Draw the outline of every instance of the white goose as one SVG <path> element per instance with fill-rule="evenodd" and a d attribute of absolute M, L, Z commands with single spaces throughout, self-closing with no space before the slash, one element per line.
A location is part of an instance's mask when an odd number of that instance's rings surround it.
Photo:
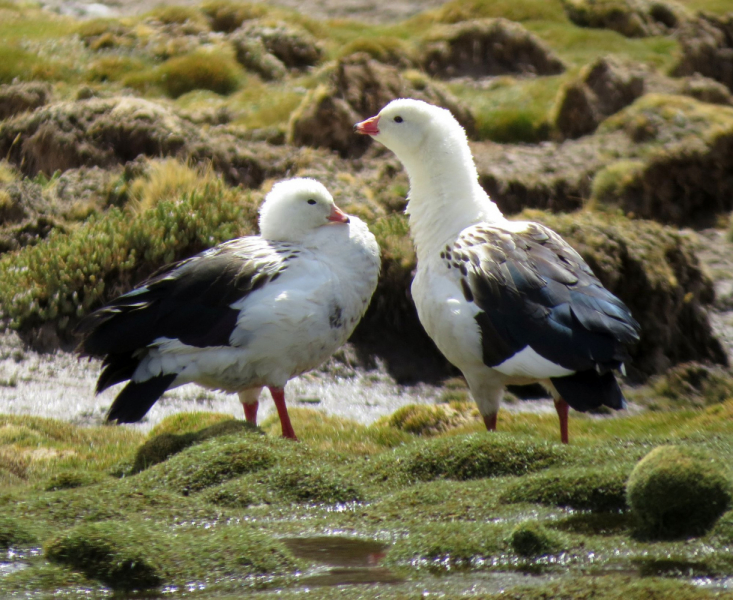
<path fill-rule="evenodd" d="M 478 176 L 465 132 L 449 111 L 417 100 L 401 99 L 389 103 L 375 116 L 355 125 L 355 132 L 371 136 L 394 152 L 406 169 L 410 182 L 407 210 L 418 262 L 412 290 L 421 323 L 446 357 L 462 371 L 489 431 L 493 429 L 505 385 L 541 382 L 552 393 L 560 422 L 562 443 L 568 443 L 568 404 L 581 412 L 604 405 L 620 410 L 626 404 L 613 372 L 629 358 L 626 346 L 639 340 L 639 328 L 625 304 L 604 288 L 581 257 L 557 233 L 538 223 L 508 221 L 478 183 Z"/>
<path fill-rule="evenodd" d="M 129 380 L 110 408 L 106 420 L 124 423 L 139 421 L 165 391 L 192 381 L 208 388 L 238 393 L 248 422 L 256 423 L 259 396 L 263 386 L 269 387 L 280 418 L 283 437 L 297 439 L 289 419 L 283 391 L 288 380 L 321 364 L 348 339 L 367 307 L 376 286 L 380 268 L 379 249 L 375 239 L 360 219 L 348 216 L 337 207 L 325 186 L 311 179 L 294 179 L 276 183 L 260 208 L 260 235 L 235 239 L 165 268 L 130 292 L 83 319 L 77 331 L 85 336 L 80 346 L 81 354 L 103 358 L 103 368 L 97 383 L 97 393 L 117 383 Z"/>

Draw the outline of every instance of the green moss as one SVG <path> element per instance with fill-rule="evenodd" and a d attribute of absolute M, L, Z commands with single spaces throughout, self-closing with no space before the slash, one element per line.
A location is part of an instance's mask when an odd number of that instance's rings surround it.
<path fill-rule="evenodd" d="M 568 600 L 616 600 L 620 598 L 627 600 L 667 600 L 673 598 L 677 600 L 711 600 L 722 597 L 713 591 L 704 589 L 689 583 L 655 578 L 643 579 L 611 575 L 591 578 L 577 577 L 564 578 L 558 581 L 545 584 L 529 586 L 520 586 L 503 592 L 500 596 L 502 600 L 545 600 L 550 598 Z"/>
<path fill-rule="evenodd" d="M 164 581 L 164 575 L 161 563 L 161 555 L 166 551 L 162 540 L 143 527 L 134 527 L 124 523 L 114 522 L 105 523 L 82 525 L 48 542 L 45 547 L 45 556 L 51 561 L 78 569 L 88 577 L 99 580 L 114 589 L 126 590 L 157 587 Z"/>
<path fill-rule="evenodd" d="M 68 567 L 45 562 L 30 565 L 27 567 L 4 576 L 2 580 L 2 590 L 9 592 L 23 592 L 35 595 L 43 593 L 57 594 L 59 590 L 76 590 L 83 589 L 92 592 L 102 592 L 102 584 L 89 579 L 80 573 Z"/>
<path fill-rule="evenodd" d="M 128 77 L 134 74 L 139 77 L 141 73 L 149 68 L 144 62 L 138 59 L 127 56 L 105 56 L 98 59 L 90 64 L 86 74 L 87 80 L 92 82 L 123 81 Z"/>
<path fill-rule="evenodd" d="M 534 502 L 548 505 L 595 511 L 623 511 L 626 507 L 626 482 L 630 468 L 609 467 L 604 469 L 566 469 L 526 476 L 519 482 L 510 486 L 501 498 L 506 502 Z"/>
<path fill-rule="evenodd" d="M 658 409 L 670 406 L 701 406 L 717 404 L 733 398 L 733 379 L 726 369 L 718 369 L 697 363 L 683 363 L 673 367 L 663 374 L 654 379 L 651 384 L 654 407 Z"/>
<path fill-rule="evenodd" d="M 203 26 L 207 22 L 203 14 L 197 8 L 183 5 L 162 5 L 150 11 L 149 15 L 156 20 L 166 24 L 175 24 L 179 25 L 190 24 L 194 24 Z"/>
<path fill-rule="evenodd" d="M 536 521 L 526 521 L 516 526 L 512 531 L 510 535 L 510 543 L 513 550 L 519 555 L 525 557 L 533 557 L 556 553 L 561 550 L 563 545 L 557 534 L 550 531 Z"/>
<path fill-rule="evenodd" d="M 23 547 L 31 545 L 37 541 L 36 536 L 32 531 L 28 523 L 23 520 L 4 515 L 0 515 L 0 549 L 3 550 L 13 547 Z"/>
<path fill-rule="evenodd" d="M 502 17 L 514 21 L 522 22 L 531 20 L 564 22 L 566 18 L 560 2 L 556 0 L 472 0 L 468 1 L 462 0 L 452 0 L 445 4 L 433 14 L 435 19 L 440 22 L 449 23 L 481 18 Z"/>
<path fill-rule="evenodd" d="M 222 186 L 208 186 L 176 201 L 161 202 L 149 210 L 139 213 L 128 210 L 112 209 L 102 217 L 93 217 L 68 234 L 54 231 L 41 243 L 0 259 L 0 271 L 4 283 L 0 290 L 0 303 L 4 317 L 12 320 L 14 326 L 23 329 L 52 319 L 62 331 L 68 328 L 71 322 L 119 293 L 164 264 L 199 251 L 216 243 L 251 231 L 255 218 L 255 199 L 248 194 L 223 190 Z"/>
<path fill-rule="evenodd" d="M 339 48 L 338 53 L 339 58 L 359 52 L 365 52 L 378 61 L 387 64 L 391 64 L 405 66 L 411 65 L 415 59 L 415 51 L 409 43 L 404 40 L 397 37 L 387 36 L 378 36 L 374 37 L 360 37 Z"/>
<path fill-rule="evenodd" d="M 733 511 L 728 511 L 719 519 L 711 533 L 712 536 L 721 540 L 725 544 L 733 544 Z"/>
<path fill-rule="evenodd" d="M 295 467 L 285 466 L 274 466 L 273 468 L 232 480 L 206 491 L 203 496 L 205 500 L 214 504 L 231 508 L 240 508 L 262 503 L 289 505 L 293 503 L 322 504 L 337 504 L 351 502 L 359 502 L 365 500 L 365 493 L 357 483 L 353 481 L 348 469 L 334 469 L 333 465 L 323 466 L 305 466 L 299 465 Z"/>
<path fill-rule="evenodd" d="M 529 79 L 517 79 L 507 76 L 496 78 L 489 89 L 477 89 L 461 84 L 450 84 L 450 90 L 470 105 L 476 120 L 477 137 L 501 143 L 535 143 L 549 139 L 550 130 L 548 116 L 553 105 L 556 94 L 565 76 L 552 76 Z"/>
<path fill-rule="evenodd" d="M 201 11 L 205 14 L 209 21 L 210 28 L 214 31 L 230 33 L 242 25 L 244 21 L 262 17 L 268 12 L 264 5 L 242 2 L 233 2 L 230 0 L 208 0 L 201 5 Z"/>
<path fill-rule="evenodd" d="M 232 93 L 241 85 L 243 76 L 241 69 L 233 57 L 226 53 L 218 51 L 198 51 L 187 55 L 171 58 L 160 66 L 157 75 L 160 79 L 161 85 L 168 95 L 175 98 L 192 91 L 201 89 L 213 91 L 218 94 L 225 95 Z"/>
<path fill-rule="evenodd" d="M 507 533 L 507 526 L 491 523 L 448 522 L 428 523 L 413 528 L 407 536 L 394 543 L 387 556 L 386 564 L 404 564 L 409 562 L 414 566 L 428 567 L 436 571 L 447 571 L 454 568 L 467 567 L 478 560 L 502 553 L 507 547 L 505 540 Z"/>
<path fill-rule="evenodd" d="M 431 405 L 425 404 L 414 404 L 403 406 L 383 421 L 391 427 L 417 435 L 435 435 L 466 424 L 478 418 L 478 412 L 473 402 L 470 400 L 453 402 L 446 404 Z"/>
<path fill-rule="evenodd" d="M 623 196 L 625 191 L 631 183 L 635 181 L 644 166 L 644 162 L 636 160 L 618 160 L 599 170 L 594 176 L 591 188 L 591 200 L 604 204 L 610 205 L 619 204 Z"/>
<path fill-rule="evenodd" d="M 214 424 L 198 431 L 179 434 L 164 432 L 153 436 L 140 447 L 136 453 L 134 462 L 131 468 L 131 474 L 140 472 L 151 466 L 164 461 L 192 445 L 206 440 L 224 435 L 229 435 L 257 431 L 254 426 L 243 421 L 229 419 Z"/>
<path fill-rule="evenodd" d="M 211 530 L 195 528 L 180 528 L 176 535 L 171 535 L 154 523 L 133 521 L 124 522 L 111 521 L 80 525 L 50 540 L 45 546 L 45 555 L 52 562 L 72 567 L 116 590 L 155 588 L 166 582 L 181 584 L 216 577 L 234 576 L 244 579 L 248 576 L 279 573 L 293 569 L 297 564 L 285 546 L 247 525 L 225 526 Z M 196 554 L 190 551 L 196 547 Z"/>
<path fill-rule="evenodd" d="M 164 487 L 185 495 L 216 485 L 240 475 L 269 468 L 281 457 L 289 454 L 289 448 L 277 445 L 262 439 L 258 434 L 249 434 L 210 439 L 194 447 L 185 449 L 166 461 L 149 468 L 138 476 L 144 482 Z"/>
<path fill-rule="evenodd" d="M 507 475 L 518 475 L 549 466 L 561 459 L 562 453 L 558 446 L 534 442 L 500 433 L 461 435 L 444 438 L 415 442 L 379 457 L 374 468 L 374 476 L 386 480 L 401 476 L 413 481 L 426 481 L 439 478 L 462 480 Z"/>
<path fill-rule="evenodd" d="M 679 26 L 691 16 L 684 8 L 673 2 L 666 3 L 659 0 L 589 0 L 564 0 L 565 9 L 570 19 L 579 26 L 597 28 L 610 28 L 627 37 L 641 37 L 662 34 Z"/>
<path fill-rule="evenodd" d="M 30 51 L 3 43 L 0 47 L 0 83 L 7 84 L 17 81 L 54 81 L 72 77 L 70 69 L 61 63 L 51 60 L 47 60 Z"/>
<path fill-rule="evenodd" d="M 637 520 L 640 534 L 655 538 L 673 538 L 700 535 L 706 532 L 730 505 L 733 499 L 731 493 L 731 482 L 727 479 L 725 469 L 715 462 L 712 456 L 704 451 L 676 446 L 660 446 L 647 455 L 634 469 L 627 484 L 627 501 Z"/>
<path fill-rule="evenodd" d="M 54 475 L 45 483 L 45 491 L 54 491 L 66 489 L 80 488 L 98 483 L 101 479 L 102 475 L 98 473 L 92 473 L 85 471 L 73 470 L 75 471 L 63 471 Z"/>

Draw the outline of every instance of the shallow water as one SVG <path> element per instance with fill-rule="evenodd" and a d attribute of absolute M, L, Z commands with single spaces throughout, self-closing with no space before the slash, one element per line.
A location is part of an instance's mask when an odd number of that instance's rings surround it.
<path fill-rule="evenodd" d="M 15 333 L 0 334 L 0 413 L 30 415 L 60 419 L 79 424 L 97 425 L 102 423 L 107 410 L 122 386 L 116 386 L 95 397 L 94 390 L 102 361 L 82 359 L 71 353 L 61 352 L 43 354 L 26 349 Z M 336 363 L 332 360 L 322 371 L 315 371 L 293 379 L 286 386 L 286 400 L 290 407 L 306 407 L 369 424 L 407 404 L 434 403 L 440 398 L 442 388 L 424 384 L 409 386 L 398 385 L 383 367 L 367 371 Z M 243 410 L 236 394 L 211 391 L 190 383 L 165 393 L 141 423 L 132 426 L 145 432 L 168 416 L 179 412 L 204 410 L 226 414 L 243 419 Z M 540 400 L 503 405 L 504 410 L 527 412 L 554 412 L 552 402 Z M 264 390 L 260 403 L 260 421 L 275 410 L 269 392 Z"/>

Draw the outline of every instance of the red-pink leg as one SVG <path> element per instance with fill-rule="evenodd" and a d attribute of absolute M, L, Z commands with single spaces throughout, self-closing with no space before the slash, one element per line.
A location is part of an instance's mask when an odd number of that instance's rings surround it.
<path fill-rule="evenodd" d="M 559 398 L 554 401 L 556 410 L 560 421 L 561 442 L 564 444 L 569 444 L 568 420 L 569 405 L 561 398 Z"/>
<path fill-rule="evenodd" d="M 268 386 L 276 407 L 281 423 L 283 437 L 298 441 L 293 428 L 288 413 L 285 401 L 284 392 L 283 388 L 277 388 Z"/>
<path fill-rule="evenodd" d="M 257 415 L 259 403 L 257 400 L 256 402 L 249 404 L 243 404 L 245 416 L 246 421 L 255 425 L 257 424 Z"/>
<path fill-rule="evenodd" d="M 257 424 L 258 401 L 262 388 L 250 388 L 242 390 L 238 392 L 239 399 L 243 406 L 246 421 L 255 425 Z"/>
<path fill-rule="evenodd" d="M 495 431 L 497 427 L 497 413 L 490 415 L 485 415 L 483 418 L 487 431 Z"/>

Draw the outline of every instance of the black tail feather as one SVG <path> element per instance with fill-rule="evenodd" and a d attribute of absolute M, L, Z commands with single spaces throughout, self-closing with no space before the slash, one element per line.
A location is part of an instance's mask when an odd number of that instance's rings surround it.
<path fill-rule="evenodd" d="M 626 408 L 626 403 L 620 388 L 612 371 L 600 374 L 593 370 L 579 372 L 565 377 L 551 378 L 552 384 L 563 399 L 574 409 L 583 412 L 603 406 L 607 406 L 616 410 Z"/>
<path fill-rule="evenodd" d="M 129 379 L 132 377 L 140 362 L 139 358 L 133 358 L 132 353 L 122 355 L 110 355 L 106 357 L 103 363 L 103 369 L 99 376 L 95 390 L 97 394 L 116 384 Z"/>
<path fill-rule="evenodd" d="M 140 383 L 130 381 L 115 399 L 107 415 L 106 422 L 131 423 L 140 421 L 175 379 L 177 375 L 175 374 L 162 375 Z"/>

